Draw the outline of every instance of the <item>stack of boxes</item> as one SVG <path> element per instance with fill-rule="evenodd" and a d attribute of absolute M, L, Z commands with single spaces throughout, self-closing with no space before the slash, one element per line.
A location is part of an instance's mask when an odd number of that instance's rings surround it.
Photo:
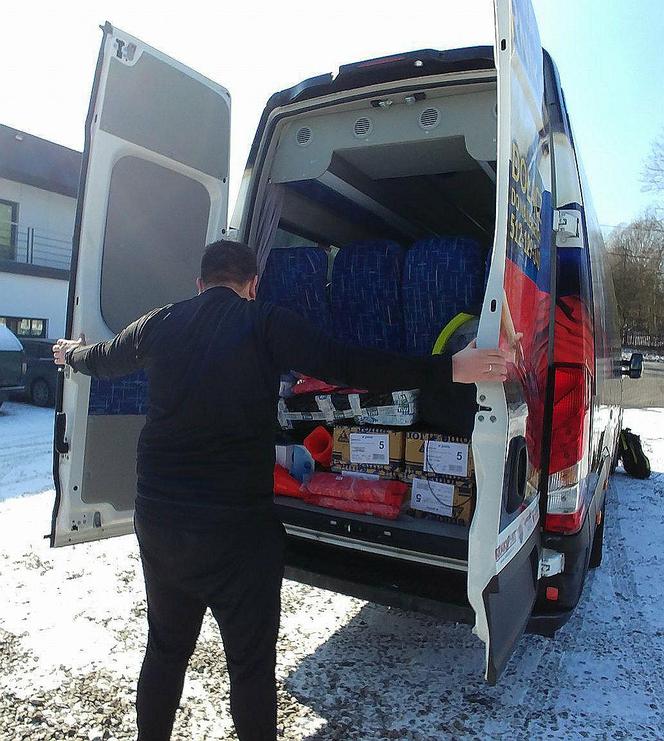
<path fill-rule="evenodd" d="M 427 432 L 410 431 L 405 434 L 405 457 L 404 480 L 411 483 L 410 507 L 414 514 L 426 513 L 436 519 L 468 525 L 472 516 L 475 498 L 474 471 L 470 441 L 466 438 Z"/>
<path fill-rule="evenodd" d="M 385 479 L 399 479 L 412 485 L 406 512 L 412 516 L 468 525 L 472 515 L 475 498 L 474 469 L 469 439 L 422 431 L 403 431 L 372 426 L 335 425 L 333 439 L 332 470 L 343 474 Z"/>

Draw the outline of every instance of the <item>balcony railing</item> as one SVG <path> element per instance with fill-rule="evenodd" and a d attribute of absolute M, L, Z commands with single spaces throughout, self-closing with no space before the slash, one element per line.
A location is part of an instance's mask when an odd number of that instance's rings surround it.
<path fill-rule="evenodd" d="M 19 263 L 65 270 L 70 270 L 72 251 L 72 238 L 71 234 L 55 232 L 14 222 L 0 222 L 0 259 L 8 260 Z"/>

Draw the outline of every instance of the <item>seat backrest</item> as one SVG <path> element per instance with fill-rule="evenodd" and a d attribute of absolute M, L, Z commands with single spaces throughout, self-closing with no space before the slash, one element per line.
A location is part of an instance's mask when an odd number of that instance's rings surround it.
<path fill-rule="evenodd" d="M 401 305 L 400 288 L 404 251 L 398 243 L 387 240 L 356 241 L 340 249 L 334 261 L 331 284 L 332 325 L 335 337 L 341 341 L 356 345 L 400 352 L 404 347 L 403 317 Z"/>
<path fill-rule="evenodd" d="M 436 339 L 441 331 L 453 317 L 462 312 L 479 314 L 484 294 L 485 257 L 486 250 L 475 240 L 465 237 L 431 237 L 417 241 L 407 252 L 404 267 L 402 285 L 402 296 L 405 332 L 405 348 L 407 353 L 413 355 L 426 355 L 431 353 Z"/>
<path fill-rule="evenodd" d="M 275 248 L 270 251 L 259 285 L 258 294 L 259 300 L 269 301 L 279 306 L 293 310 L 326 331 L 331 332 L 331 322 L 327 286 L 328 259 L 327 254 L 322 248 L 309 246 L 299 246 L 286 248 Z"/>

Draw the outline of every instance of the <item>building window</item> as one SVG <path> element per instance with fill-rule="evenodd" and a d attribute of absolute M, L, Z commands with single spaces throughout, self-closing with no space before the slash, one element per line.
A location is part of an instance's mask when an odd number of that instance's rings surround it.
<path fill-rule="evenodd" d="M 16 256 L 16 252 L 18 212 L 18 203 L 13 202 L 0 199 L 0 258 L 14 260 Z"/>
<path fill-rule="evenodd" d="M 35 318 L 7 317 L 0 317 L 0 325 L 4 325 L 12 332 L 19 337 L 29 337 L 46 338 L 47 334 L 48 320 Z"/>

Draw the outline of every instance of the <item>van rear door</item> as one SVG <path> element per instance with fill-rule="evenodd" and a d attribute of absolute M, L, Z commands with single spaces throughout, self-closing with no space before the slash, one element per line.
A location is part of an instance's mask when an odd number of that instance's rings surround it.
<path fill-rule="evenodd" d="M 515 353 L 506 384 L 478 384 L 478 411 L 473 436 L 478 495 L 469 537 L 468 598 L 476 614 L 475 632 L 486 645 L 486 680 L 495 683 L 523 633 L 535 601 L 540 564 L 539 479 L 542 468 L 542 446 L 548 367 L 551 282 L 550 258 L 551 240 L 551 164 L 548 125 L 543 107 L 543 54 L 530 0 L 495 0 L 496 28 L 495 58 L 498 72 L 498 123 L 496 228 L 488 284 L 479 327 L 478 346 L 510 349 Z"/>
<path fill-rule="evenodd" d="M 108 339 L 150 309 L 193 296 L 204 244 L 222 237 L 226 228 L 230 134 L 230 97 L 224 88 L 107 23 L 104 27 L 86 125 L 86 138 L 77 208 L 67 322 L 67 337 L 84 335 L 88 344 Z M 58 388 L 54 456 L 56 494 L 50 539 L 52 547 L 131 533 L 136 480 L 135 467 L 137 438 L 143 425 L 146 402 L 146 380 L 142 374 L 115 380 L 94 380 L 66 369 Z"/>

